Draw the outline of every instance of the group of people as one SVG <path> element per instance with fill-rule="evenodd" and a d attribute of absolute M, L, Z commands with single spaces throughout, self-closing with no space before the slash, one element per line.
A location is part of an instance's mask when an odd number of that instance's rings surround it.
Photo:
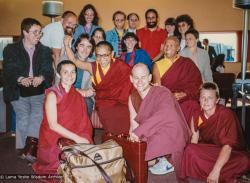
<path fill-rule="evenodd" d="M 158 26 L 159 15 L 155 9 L 149 9 L 145 12 L 146 26 L 138 30 L 139 15 L 132 13 L 127 16 L 121 11 L 116 11 L 113 15 L 114 28 L 106 33 L 98 24 L 99 17 L 94 6 L 88 3 L 81 11 L 77 21 L 77 15 L 71 11 L 64 12 L 60 21 L 49 24 L 43 28 L 39 22 L 32 18 L 25 18 L 21 24 L 21 31 L 22 35 L 20 41 L 7 46 L 4 50 L 3 72 L 4 76 L 4 99 L 11 103 L 17 115 L 16 124 L 16 149 L 23 149 L 22 154 L 23 158 L 35 160 L 36 152 L 27 152 L 31 144 L 35 147 L 38 142 L 37 158 L 32 167 L 37 174 L 55 174 L 59 165 L 58 156 L 60 149 L 57 145 L 57 140 L 61 137 L 67 138 L 77 143 L 93 143 L 92 136 L 92 128 L 90 118 L 93 110 L 96 110 L 105 132 L 115 134 L 130 134 L 130 141 L 145 141 L 147 145 L 145 160 L 154 164 L 148 168 L 151 173 L 160 175 L 175 171 L 179 183 L 189 177 L 205 180 L 209 182 L 233 182 L 250 168 L 250 160 L 248 155 L 245 151 L 244 138 L 239 122 L 232 111 L 218 104 L 219 98 L 218 87 L 213 83 L 208 53 L 197 46 L 199 35 L 198 31 L 194 29 L 193 20 L 189 15 L 182 15 L 166 20 L 166 31 Z M 129 28 L 125 29 L 125 19 L 128 20 Z"/>

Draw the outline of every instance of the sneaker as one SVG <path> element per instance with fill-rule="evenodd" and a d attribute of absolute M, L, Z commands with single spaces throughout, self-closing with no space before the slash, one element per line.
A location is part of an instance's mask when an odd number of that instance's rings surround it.
<path fill-rule="evenodd" d="M 165 157 L 161 157 L 163 158 L 159 158 L 159 162 L 152 167 L 149 168 L 150 172 L 153 174 L 157 175 L 161 175 L 169 173 L 174 171 L 174 169 L 173 165 L 169 163 Z"/>

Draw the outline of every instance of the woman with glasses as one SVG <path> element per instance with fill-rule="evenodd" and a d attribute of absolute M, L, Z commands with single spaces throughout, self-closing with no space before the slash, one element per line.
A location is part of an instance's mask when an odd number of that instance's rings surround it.
<path fill-rule="evenodd" d="M 99 18 L 97 12 L 95 8 L 92 4 L 86 4 L 81 11 L 79 16 L 78 17 L 78 22 L 79 24 L 75 30 L 73 37 L 74 39 L 73 45 L 75 45 L 75 42 L 80 35 L 84 33 L 89 35 L 90 36 L 91 36 L 94 30 L 99 27 L 98 22 L 99 24 Z"/>

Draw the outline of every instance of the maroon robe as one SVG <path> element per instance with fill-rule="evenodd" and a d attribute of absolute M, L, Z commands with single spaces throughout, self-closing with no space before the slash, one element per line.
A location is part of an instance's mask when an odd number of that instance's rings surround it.
<path fill-rule="evenodd" d="M 220 152 L 223 145 L 230 145 L 232 148 L 231 156 L 227 163 L 225 164 L 220 173 L 219 182 L 229 183 L 234 182 L 236 178 L 240 176 L 244 173 L 249 170 L 250 166 L 250 157 L 244 150 L 244 139 L 240 124 L 235 115 L 231 110 L 224 107 L 225 106 L 217 105 L 215 113 L 207 119 L 206 119 L 202 111 L 200 116 L 203 122 L 198 126 L 197 121 L 195 125 L 199 128 L 200 139 L 198 144 L 189 144 L 185 150 L 182 163 L 182 177 L 191 177 L 202 180 L 206 180 L 210 172 L 211 172 Z"/>
<path fill-rule="evenodd" d="M 86 104 L 83 97 L 76 91 L 74 87 L 71 87 L 69 93 L 66 93 L 64 89 L 60 85 L 59 88 L 54 86 L 46 90 L 46 95 L 52 91 L 56 94 L 57 102 L 57 120 L 60 125 L 72 132 L 78 135 L 87 139 L 92 143 L 92 128 L 91 123 L 88 117 L 87 109 Z M 50 129 L 47 118 L 44 108 L 44 115 L 43 120 L 41 124 L 39 138 L 38 152 L 37 157 L 37 161 L 33 165 L 33 170 L 38 174 L 56 174 L 59 166 L 59 162 L 58 157 L 60 150 L 57 146 L 57 140 L 62 136 L 56 132 Z"/>
<path fill-rule="evenodd" d="M 200 72 L 198 68 L 193 62 L 193 61 L 188 58 L 187 58 L 180 56 L 180 58 L 176 61 L 173 64 L 164 74 L 161 79 L 161 84 L 169 89 L 172 93 L 179 92 L 184 92 L 188 95 L 187 96 L 178 101 L 187 122 L 190 123 L 191 118 L 194 110 L 198 107 L 199 108 L 198 102 L 199 96 L 199 89 L 202 83 L 201 73 Z"/>
<path fill-rule="evenodd" d="M 133 131 L 142 140 L 147 142 L 147 148 L 146 153 L 145 160 L 150 160 L 164 155 L 171 154 L 171 158 L 175 167 L 175 171 L 179 174 L 181 158 L 184 148 L 190 139 L 190 131 L 186 122 L 183 114 L 178 103 L 171 92 L 167 88 L 163 87 L 151 87 L 148 93 L 141 103 L 135 119 L 140 125 Z M 134 97 L 131 98 L 133 105 L 139 102 L 134 101 Z"/>
<path fill-rule="evenodd" d="M 109 132 L 115 134 L 128 134 L 130 123 L 128 105 L 128 97 L 132 90 L 132 85 L 129 77 L 131 72 L 131 68 L 124 62 L 117 59 L 111 64 L 109 69 L 105 76 L 103 76 L 100 73 L 102 81 L 98 84 L 92 84 L 96 92 L 95 100 L 96 102 L 96 109 L 101 122 L 105 131 L 105 132 Z M 93 62 L 92 66 L 94 79 L 96 82 L 96 70 L 97 64 Z"/>

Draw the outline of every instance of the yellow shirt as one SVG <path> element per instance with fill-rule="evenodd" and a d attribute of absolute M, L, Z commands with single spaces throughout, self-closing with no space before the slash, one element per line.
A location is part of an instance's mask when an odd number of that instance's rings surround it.
<path fill-rule="evenodd" d="M 96 74 L 95 72 L 96 78 L 97 83 L 95 83 L 95 81 L 93 77 L 92 76 L 92 81 L 95 85 L 100 83 L 102 80 L 100 74 L 98 64 L 100 63 L 96 62 L 97 63 L 96 68 L 97 66 L 96 70 Z M 101 66 L 104 76 L 105 76 L 108 71 L 110 67 L 110 63 L 106 68 L 102 68 Z"/>
<path fill-rule="evenodd" d="M 156 65 L 158 69 L 160 74 L 160 78 L 165 74 L 175 61 L 179 59 L 180 56 L 178 54 L 175 59 L 172 61 L 170 59 L 166 58 L 166 57 L 162 59 L 159 61 L 155 62 Z"/>

